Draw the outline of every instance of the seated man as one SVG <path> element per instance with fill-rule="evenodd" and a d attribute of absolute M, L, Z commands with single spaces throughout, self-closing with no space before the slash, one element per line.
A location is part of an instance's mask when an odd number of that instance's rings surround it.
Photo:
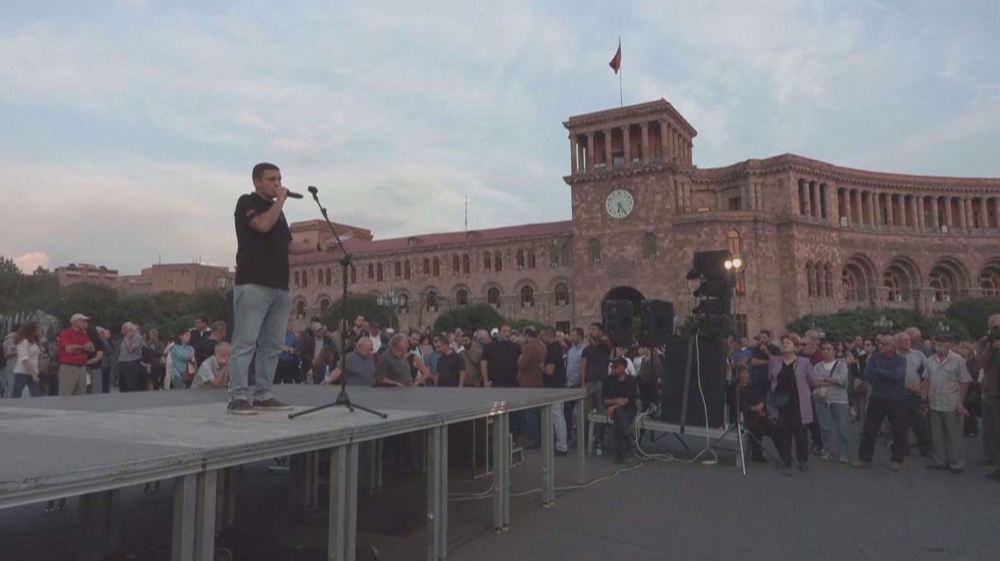
<path fill-rule="evenodd" d="M 750 441 L 751 453 L 751 460 L 755 462 L 766 463 L 762 448 L 762 440 L 764 436 L 774 437 L 773 422 L 768 416 L 764 398 L 757 387 L 750 383 L 750 376 L 748 368 L 744 363 L 736 367 L 737 377 L 734 388 L 730 393 L 730 410 L 734 415 L 737 410 L 743 415 L 742 421 L 746 429 L 752 437 Z M 731 421 L 738 421 L 738 419 L 731 419 Z"/>
<path fill-rule="evenodd" d="M 627 361 L 620 357 L 613 360 L 611 364 L 612 372 L 604 379 L 602 387 L 602 397 L 606 412 L 614 427 L 616 463 L 623 463 L 626 448 L 630 447 L 632 438 L 632 424 L 636 415 L 637 382 L 636 377 L 627 375 Z"/>
<path fill-rule="evenodd" d="M 192 382 L 191 389 L 220 389 L 228 387 L 228 368 L 231 351 L 231 344 L 222 340 L 215 345 L 213 356 L 204 361 L 199 368 Z"/>

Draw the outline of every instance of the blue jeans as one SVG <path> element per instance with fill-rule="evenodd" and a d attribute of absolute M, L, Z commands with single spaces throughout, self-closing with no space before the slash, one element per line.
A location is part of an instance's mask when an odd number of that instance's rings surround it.
<path fill-rule="evenodd" d="M 232 347 L 229 370 L 229 391 L 231 399 L 248 399 L 249 391 L 248 382 L 250 362 L 255 362 L 255 387 L 253 395 L 255 400 L 263 401 L 271 398 L 271 388 L 281 348 L 284 342 L 291 306 L 289 291 L 255 285 L 236 285 L 233 292 L 234 304 L 234 325 Z"/>
<path fill-rule="evenodd" d="M 40 386 L 39 381 L 26 374 L 20 373 L 13 374 L 14 380 L 11 398 L 22 398 L 23 390 L 27 388 L 31 397 L 37 397 L 41 395 Z"/>
<path fill-rule="evenodd" d="M 822 432 L 823 448 L 827 452 L 847 458 L 849 447 L 848 440 L 848 430 L 850 418 L 850 407 L 848 403 L 830 403 L 824 400 L 818 399 L 815 403 L 815 409 Z M 833 445 L 836 438 L 837 446 Z"/>

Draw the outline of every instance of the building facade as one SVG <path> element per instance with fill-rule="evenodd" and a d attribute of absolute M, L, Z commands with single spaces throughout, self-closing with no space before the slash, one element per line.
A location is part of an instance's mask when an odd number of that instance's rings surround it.
<path fill-rule="evenodd" d="M 139 275 L 124 275 L 120 277 L 119 288 L 128 294 L 152 294 L 166 292 L 175 292 L 192 293 L 202 290 L 225 290 L 233 285 L 234 273 L 226 267 L 193 263 L 179 263 L 175 264 L 157 264 L 143 269 Z"/>
<path fill-rule="evenodd" d="M 572 221 L 374 241 L 370 231 L 341 225 L 354 234 L 350 248 L 357 260 L 356 276 L 349 277 L 349 291 L 385 294 L 390 289 L 404 296 L 400 317 L 403 327 L 428 326 L 444 310 L 478 301 L 496 305 L 506 317 L 533 319 L 562 327 L 600 321 L 601 302 L 608 297 L 633 299 L 654 298 L 672 301 L 680 317 L 696 305 L 687 276 L 695 252 L 727 248 L 747 264 L 738 278 L 734 310 L 739 330 L 778 329 L 800 316 L 857 307 L 901 307 L 928 313 L 942 312 L 951 300 L 967 296 L 1000 295 L 1000 178 L 961 178 L 918 176 L 856 170 L 789 154 L 745 161 L 722 168 L 699 169 L 693 164 L 693 141 L 698 133 L 670 103 L 662 100 L 572 117 L 564 123 L 570 139 L 570 174 L 563 178 L 570 189 Z M 337 299 L 340 287 L 335 253 L 319 252 L 292 257 L 295 314 L 317 313 Z M 322 223 L 296 223 L 292 235 L 323 237 Z"/>
<path fill-rule="evenodd" d="M 119 274 L 117 270 L 109 269 L 105 266 L 99 266 L 91 264 L 80 263 L 80 264 L 72 263 L 68 265 L 54 268 L 54 273 L 58 282 L 61 287 L 69 286 L 81 283 L 90 283 L 117 288 L 119 284 Z"/>

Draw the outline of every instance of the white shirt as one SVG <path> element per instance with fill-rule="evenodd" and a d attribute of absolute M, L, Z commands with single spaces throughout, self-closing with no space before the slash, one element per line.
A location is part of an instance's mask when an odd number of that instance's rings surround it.
<path fill-rule="evenodd" d="M 228 364 L 224 367 L 220 367 L 215 355 L 205 360 L 199 368 L 192 382 L 191 389 L 215 389 L 212 383 L 219 372 L 227 370 Z M 223 377 L 225 380 L 225 373 Z"/>
<path fill-rule="evenodd" d="M 382 346 L 382 341 L 380 335 L 373 335 L 368 338 L 371 340 L 373 349 L 373 354 L 377 354 Z"/>
<path fill-rule="evenodd" d="M 26 338 L 16 345 L 16 358 L 13 373 L 28 374 L 29 372 L 27 365 L 30 364 L 34 373 L 39 374 L 39 368 L 38 359 L 40 351 L 39 346 L 35 343 L 29 342 Z"/>

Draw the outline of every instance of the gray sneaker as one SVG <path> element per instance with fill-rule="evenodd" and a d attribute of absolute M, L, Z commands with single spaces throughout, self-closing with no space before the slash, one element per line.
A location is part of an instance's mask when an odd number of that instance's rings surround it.
<path fill-rule="evenodd" d="M 256 409 L 266 411 L 288 411 L 292 409 L 292 407 L 272 397 L 262 401 L 255 400 L 253 407 Z"/>
<path fill-rule="evenodd" d="M 227 406 L 227 413 L 237 415 L 256 415 L 257 413 L 247 399 L 236 399 L 230 401 Z"/>

